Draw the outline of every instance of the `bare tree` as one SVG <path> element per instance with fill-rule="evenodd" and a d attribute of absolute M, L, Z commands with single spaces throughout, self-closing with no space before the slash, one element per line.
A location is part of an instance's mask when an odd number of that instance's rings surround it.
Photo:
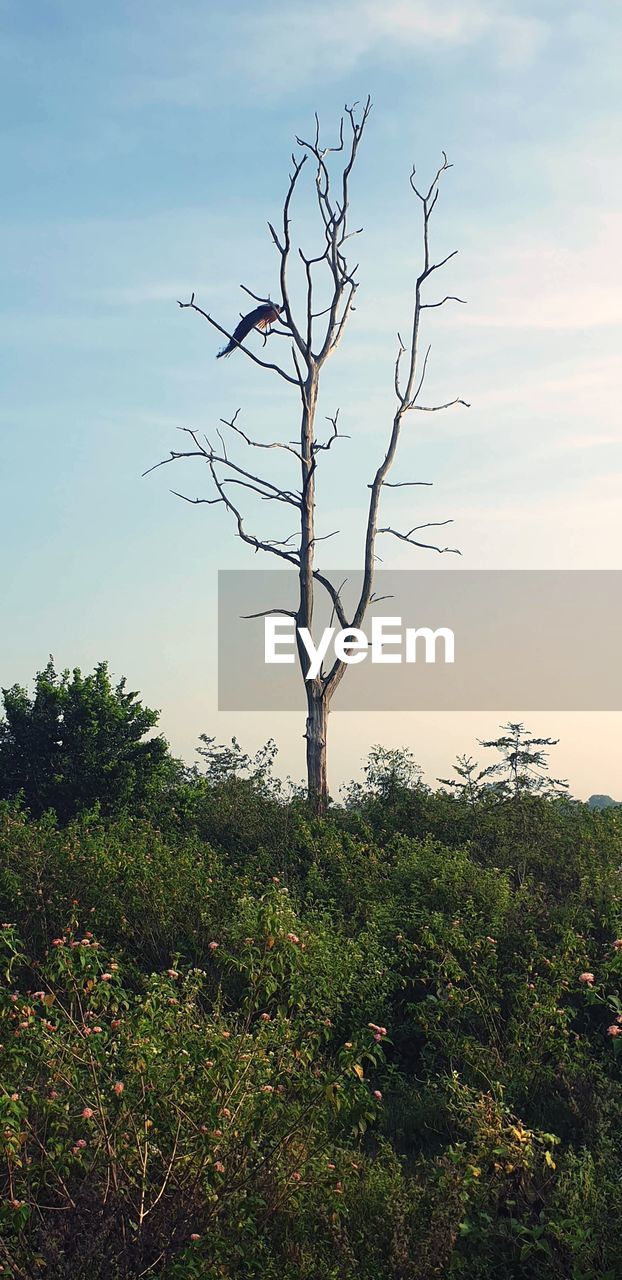
<path fill-rule="evenodd" d="M 222 505 L 233 519 L 237 536 L 254 549 L 279 558 L 296 570 L 299 584 L 298 606 L 291 616 L 295 617 L 299 664 L 307 698 L 306 749 L 309 798 L 315 813 L 324 814 L 327 803 L 327 720 L 332 698 L 347 666 L 339 659 L 313 679 L 305 679 L 309 659 L 297 629 L 312 629 L 316 587 L 327 593 L 342 630 L 359 629 L 374 598 L 373 587 L 378 535 L 390 535 L 416 547 L 444 553 L 456 551 L 421 539 L 424 531 L 450 522 L 427 522 L 402 531 L 389 525 L 379 527 L 379 508 L 383 487 L 402 488 L 418 481 L 389 482 L 405 417 L 412 412 L 433 412 L 467 402 L 457 397 L 443 404 L 426 405 L 420 402 L 431 348 L 420 359 L 420 327 L 423 310 L 462 300 L 451 295 L 424 302 L 423 287 L 458 251 L 433 261 L 430 246 L 430 221 L 438 199 L 441 179 L 450 167 L 446 155 L 427 189 L 418 187 L 414 166 L 409 181 L 422 212 L 422 261 L 416 280 L 409 338 L 404 343 L 398 333 L 398 349 L 393 372 L 394 409 L 386 451 L 371 483 L 365 535 L 361 590 L 352 616 L 348 617 L 339 588 L 316 565 L 315 485 L 319 459 L 341 438 L 337 413 L 327 419 L 331 428 L 327 440 L 315 434 L 321 370 L 342 339 L 355 299 L 357 265 L 349 265 L 349 241 L 363 229 L 349 230 L 349 183 L 371 107 L 369 97 L 361 111 L 347 106 L 340 123 L 338 143 L 331 147 L 322 145 L 317 114 L 313 141 L 296 138 L 300 152 L 294 155 L 279 230 L 268 224 L 278 258 L 281 304 L 273 304 L 242 284 L 242 289 L 263 306 L 256 309 L 264 332 L 264 350 L 268 333 L 287 339 L 290 366 L 264 359 L 243 343 L 242 326 L 232 335 L 195 302 L 195 295 L 178 306 L 193 309 L 229 340 L 229 349 L 238 348 L 252 361 L 293 387 L 300 402 L 300 443 L 255 440 L 238 425 L 239 410 L 217 430 L 218 444 L 187 428 L 188 448 L 170 453 L 157 467 L 182 458 L 198 457 L 208 464 L 212 486 L 212 496 L 187 501 Z M 321 251 L 314 257 L 297 248 L 302 267 L 306 301 L 295 315 L 290 284 L 292 259 L 296 254 L 291 235 L 292 202 L 306 164 L 313 167 L 315 200 L 322 234 Z M 236 490 L 245 490 L 271 503 L 282 504 L 296 513 L 296 534 L 281 540 L 256 535 L 247 528 Z M 279 449 L 291 454 L 300 473 L 300 488 L 284 488 L 239 462 L 230 449 L 234 441 L 250 449 Z M 323 287 L 328 283 L 328 304 L 317 311 L 317 289 Z M 275 322 L 266 329 L 266 315 Z M 265 614 L 286 612 L 271 608 Z"/>

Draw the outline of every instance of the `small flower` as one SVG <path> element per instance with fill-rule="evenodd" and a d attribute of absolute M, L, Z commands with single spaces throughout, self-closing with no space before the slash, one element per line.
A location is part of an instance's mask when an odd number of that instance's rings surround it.
<path fill-rule="evenodd" d="M 81 1113 L 83 1118 L 87 1120 L 92 1118 L 95 1112 L 90 1107 L 86 1106 Z"/>
<path fill-rule="evenodd" d="M 116 1018 L 111 1020 L 111 1028 L 115 1030 L 121 1025 L 121 1020 L 120 1018 Z"/>
<path fill-rule="evenodd" d="M 336 1194 L 343 1194 L 343 1190 L 341 1182 L 337 1182 L 335 1185 L 334 1190 Z"/>
<path fill-rule="evenodd" d="M 595 978 L 593 973 L 588 971 L 581 973 L 578 980 L 581 984 L 590 986 L 594 984 Z"/>
<path fill-rule="evenodd" d="M 260 1016 L 261 1020 L 265 1022 L 270 1022 L 271 1020 L 271 1016 L 266 1012 L 262 1012 Z"/>
<path fill-rule="evenodd" d="M 112 977 L 112 975 L 110 972 L 106 972 L 101 975 L 101 979 L 103 982 L 107 982 L 111 981 Z"/>
<path fill-rule="evenodd" d="M 353 1048 L 353 1042 L 347 1041 L 349 1042 L 345 1042 L 344 1046 L 347 1050 Z"/>
<path fill-rule="evenodd" d="M 216 1161 L 214 1165 L 214 1169 L 219 1173 L 223 1174 L 225 1172 L 225 1168 L 224 1164 L 220 1161 Z"/>
<path fill-rule="evenodd" d="M 292 932 L 288 932 L 287 938 L 291 943 L 295 944 L 299 944 L 300 940 L 299 936 Z"/>
<path fill-rule="evenodd" d="M 381 1100 L 383 1095 L 381 1091 L 379 1090 L 374 1090 L 373 1093 L 374 1098 L 378 1100 Z"/>
<path fill-rule="evenodd" d="M 87 1144 L 86 1140 L 80 1137 L 75 1144 L 77 1149 L 82 1149 L 86 1148 Z"/>
<path fill-rule="evenodd" d="M 113 971 L 117 971 L 119 967 L 120 966 L 116 963 L 111 963 L 110 968 Z"/>
<path fill-rule="evenodd" d="M 274 1091 L 274 1087 L 272 1085 L 268 1084 L 263 1084 L 265 1085 L 261 1086 L 261 1091 L 265 1093 L 271 1093 Z"/>
<path fill-rule="evenodd" d="M 13 1092 L 10 1096 L 11 1101 L 16 1102 L 18 1101 L 20 1096 L 18 1092 Z"/>
<path fill-rule="evenodd" d="M 612 1023 L 607 1029 L 608 1035 L 614 1037 L 618 1035 L 622 1034 L 622 1027 L 616 1023 Z"/>
<path fill-rule="evenodd" d="M 387 1035 L 387 1031 L 386 1027 L 377 1025 L 372 1022 L 368 1023 L 368 1027 L 373 1031 L 382 1037 Z"/>
<path fill-rule="evenodd" d="M 383 1038 L 381 1034 L 378 1031 L 374 1036 L 374 1040 L 377 1042 L 381 1042 Z"/>
<path fill-rule="evenodd" d="M 167 970 L 167 975 L 172 979 L 176 979 L 179 977 L 179 973 L 174 969 L 171 968 Z"/>
<path fill-rule="evenodd" d="M 93 1033 L 96 1034 L 102 1033 L 102 1027 L 100 1026 L 96 1026 L 94 1027 L 93 1028 Z"/>
<path fill-rule="evenodd" d="M 613 949 L 616 951 L 622 950 L 622 938 L 614 940 L 612 944 Z"/>
<path fill-rule="evenodd" d="M 123 1093 L 124 1089 L 124 1083 L 120 1081 L 116 1081 L 113 1087 L 113 1090 L 116 1095 L 119 1096 Z"/>
<path fill-rule="evenodd" d="M 57 947 L 61 946 L 64 944 L 64 940 L 62 937 L 58 937 L 52 940 L 52 946 Z"/>
<path fill-rule="evenodd" d="M 302 1176 L 300 1172 L 296 1171 L 298 1172 L 295 1172 L 291 1175 L 292 1181 L 298 1182 L 300 1181 Z"/>
<path fill-rule="evenodd" d="M 49 1096 L 50 1100 L 56 1100 L 59 1096 L 59 1092 L 53 1089 L 54 1090 L 51 1090 Z"/>
<path fill-rule="evenodd" d="M 199 1234 L 195 1232 L 196 1233 L 191 1233 L 190 1238 L 191 1241 L 197 1241 L 201 1238 Z"/>
<path fill-rule="evenodd" d="M 219 943 L 213 940 L 208 944 L 209 950 L 214 951 L 219 948 Z"/>

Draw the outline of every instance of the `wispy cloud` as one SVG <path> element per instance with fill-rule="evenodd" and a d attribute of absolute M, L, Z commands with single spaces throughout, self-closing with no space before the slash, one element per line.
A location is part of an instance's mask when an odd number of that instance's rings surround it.
<path fill-rule="evenodd" d="M 482 0 L 468 5 L 451 0 L 395 0 L 382 4 L 369 0 L 351 0 L 300 7 L 274 0 L 254 16 L 248 27 L 249 42 L 240 47 L 240 58 L 256 80 L 259 76 L 265 87 L 314 78 L 320 73 L 344 73 L 373 54 L 375 62 L 383 57 L 410 56 L 418 49 L 428 52 L 489 41 L 496 59 L 504 65 L 523 65 L 534 57 L 546 40 L 547 26 L 541 19 L 523 15 L 507 6 Z"/>
<path fill-rule="evenodd" d="M 375 65 L 411 56 L 419 50 L 426 53 L 488 44 L 493 61 L 503 68 L 527 66 L 545 45 L 549 28 L 542 18 L 519 12 L 519 7 L 501 0 L 473 0 L 468 5 L 462 0 L 389 0 L 385 4 L 370 0 L 322 0 L 314 5 L 295 5 L 286 0 L 267 0 L 250 10 L 237 4 L 217 15 L 210 7 L 196 4 L 158 14 L 158 43 L 166 49 L 166 62 L 152 60 L 142 38 L 138 59 L 143 71 L 134 69 L 130 91 L 135 100 L 146 102 L 160 100 L 186 106 L 217 99 L 213 85 L 235 87 L 236 103 L 259 91 L 264 98 L 275 100 L 313 80 L 343 77 L 368 59 Z M 227 59 L 206 80 L 205 65 L 220 42 L 227 50 Z"/>

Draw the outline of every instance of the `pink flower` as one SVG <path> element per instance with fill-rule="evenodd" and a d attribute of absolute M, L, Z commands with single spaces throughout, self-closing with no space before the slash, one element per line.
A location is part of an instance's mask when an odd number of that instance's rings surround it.
<path fill-rule="evenodd" d="M 608 1027 L 607 1031 L 610 1036 L 614 1037 L 618 1035 L 622 1034 L 622 1027 L 615 1022 Z"/>
<path fill-rule="evenodd" d="M 287 939 L 294 944 L 299 944 L 300 940 L 297 934 L 292 932 L 287 933 Z"/>
<path fill-rule="evenodd" d="M 77 1140 L 76 1144 L 75 1144 L 78 1149 L 82 1149 L 86 1148 L 87 1144 L 86 1140 L 82 1138 L 81 1138 Z"/>
<path fill-rule="evenodd" d="M 124 1089 L 124 1084 L 120 1081 L 116 1081 L 113 1087 L 113 1090 L 118 1097 L 123 1093 Z"/>
<path fill-rule="evenodd" d="M 108 972 L 101 974 L 101 979 L 103 982 L 107 982 L 111 981 L 112 977 L 112 974 Z"/>
<path fill-rule="evenodd" d="M 167 970 L 167 974 L 171 979 L 175 979 L 179 977 L 179 973 L 175 970 L 171 968 Z"/>
<path fill-rule="evenodd" d="M 197 1241 L 201 1238 L 199 1234 L 197 1233 L 191 1233 L 190 1238 L 191 1241 Z"/>
<path fill-rule="evenodd" d="M 209 944 L 209 948 L 211 951 L 215 951 L 219 947 L 219 943 L 216 941 L 212 940 Z"/>
<path fill-rule="evenodd" d="M 120 1018 L 116 1018 L 111 1020 L 111 1028 L 116 1030 L 121 1024 L 121 1020 Z"/>
<path fill-rule="evenodd" d="M 301 1180 L 301 1176 L 302 1176 L 300 1172 L 294 1172 L 291 1176 L 293 1181 L 298 1182 Z"/>
<path fill-rule="evenodd" d="M 382 1094 L 380 1090 L 373 1090 L 373 1095 L 377 1100 L 381 1100 L 382 1098 Z"/>
<path fill-rule="evenodd" d="M 220 1161 L 216 1161 L 214 1165 L 214 1169 L 219 1173 L 223 1174 L 225 1172 L 225 1168 L 224 1164 Z"/>
<path fill-rule="evenodd" d="M 589 972 L 584 972 L 580 975 L 578 980 L 582 984 L 592 986 L 595 980 L 594 973 L 587 971 Z"/>
<path fill-rule="evenodd" d="M 56 947 L 61 946 L 65 943 L 63 938 L 56 938 L 52 940 L 52 946 Z"/>
<path fill-rule="evenodd" d="M 374 1036 L 374 1040 L 377 1042 L 381 1042 L 383 1038 L 381 1034 L 378 1031 Z"/>
<path fill-rule="evenodd" d="M 271 1021 L 271 1019 L 270 1015 L 266 1012 L 262 1012 L 262 1013 L 260 1017 L 262 1021 L 267 1022 Z"/>
<path fill-rule="evenodd" d="M 19 1096 L 20 1096 L 18 1092 L 13 1092 L 10 1096 L 11 1101 L 16 1102 L 19 1100 Z"/>
<path fill-rule="evenodd" d="M 265 1093 L 272 1093 L 274 1090 L 273 1086 L 269 1084 L 265 1084 L 261 1086 L 261 1091 Z"/>
<path fill-rule="evenodd" d="M 94 1027 L 93 1028 L 93 1033 L 97 1034 L 102 1033 L 102 1027 L 100 1026 L 96 1026 Z"/>
<path fill-rule="evenodd" d="M 83 1109 L 82 1113 L 82 1117 L 88 1120 L 92 1118 L 94 1114 L 94 1110 L 87 1106 Z"/>
<path fill-rule="evenodd" d="M 59 1096 L 59 1095 L 58 1091 L 54 1090 L 51 1090 L 49 1096 L 51 1101 L 52 1100 L 56 1100 Z"/>
<path fill-rule="evenodd" d="M 380 1026 L 371 1022 L 368 1023 L 368 1027 L 382 1037 L 387 1035 L 387 1031 L 386 1027 Z"/>
<path fill-rule="evenodd" d="M 617 951 L 622 950 L 622 938 L 618 938 L 612 943 L 613 949 Z"/>
<path fill-rule="evenodd" d="M 353 1043 L 349 1041 L 345 1042 L 344 1046 L 346 1049 L 350 1049 L 353 1047 Z"/>

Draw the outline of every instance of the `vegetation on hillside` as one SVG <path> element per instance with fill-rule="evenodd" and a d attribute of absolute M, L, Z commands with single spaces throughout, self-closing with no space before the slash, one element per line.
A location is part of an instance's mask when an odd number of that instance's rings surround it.
<path fill-rule="evenodd" d="M 201 769 L 189 769 L 170 759 L 165 743 L 142 753 L 141 705 L 99 667 L 99 678 L 48 674 L 34 701 L 12 689 L 0 738 L 0 1130 L 0 1268 L 16 1280 L 136 1280 L 140 1277 L 252 1280 L 489 1280 L 589 1280 L 621 1274 L 616 1224 L 622 1212 L 622 1108 L 619 1049 L 622 1033 L 622 809 L 590 810 L 549 780 L 544 741 L 506 725 L 496 745 L 501 767 L 488 774 L 466 757 L 457 763 L 453 784 L 431 791 L 408 753 L 373 751 L 365 776 L 323 820 L 310 818 L 303 799 L 272 781 L 273 747 L 253 758 L 204 738 Z"/>

